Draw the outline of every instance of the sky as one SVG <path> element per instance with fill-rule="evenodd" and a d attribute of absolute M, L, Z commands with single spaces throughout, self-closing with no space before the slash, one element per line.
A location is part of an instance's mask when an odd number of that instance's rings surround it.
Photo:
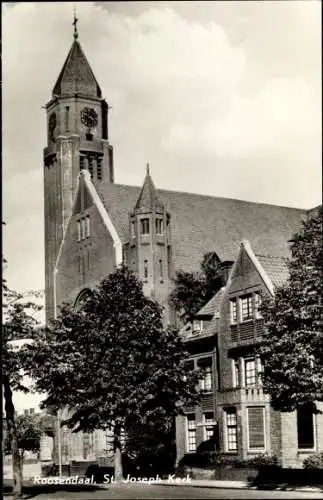
<path fill-rule="evenodd" d="M 147 161 L 156 187 L 309 209 L 321 203 L 321 31 L 320 1 L 295 1 L 250 2 L 76 2 L 80 42 L 106 99 L 111 107 L 109 118 L 109 138 L 114 147 L 116 183 L 142 185 Z M 68 2 L 2 3 L 3 61 L 3 218 L 6 224 L 3 232 L 4 254 L 8 262 L 5 274 L 9 286 L 19 291 L 44 288 L 43 149 L 46 144 L 46 121 L 44 105 L 49 101 L 53 87 L 73 41 L 73 4 Z"/>

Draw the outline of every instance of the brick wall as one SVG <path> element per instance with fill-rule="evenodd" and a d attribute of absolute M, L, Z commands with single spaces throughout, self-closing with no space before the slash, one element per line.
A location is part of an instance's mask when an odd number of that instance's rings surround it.
<path fill-rule="evenodd" d="M 115 255 L 114 244 L 112 238 L 108 232 L 95 205 L 93 205 L 85 210 L 82 215 L 89 215 L 91 236 L 83 241 L 77 242 L 77 222 L 81 214 L 76 214 L 71 218 L 63 247 L 62 256 L 59 262 L 59 267 L 57 275 L 57 303 L 58 305 L 65 301 L 73 301 L 82 289 L 93 286 L 114 270 L 115 262 Z"/>

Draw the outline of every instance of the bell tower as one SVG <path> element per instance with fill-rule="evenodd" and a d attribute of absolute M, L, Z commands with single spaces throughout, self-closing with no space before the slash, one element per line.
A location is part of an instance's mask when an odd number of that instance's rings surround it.
<path fill-rule="evenodd" d="M 45 258 L 45 275 L 46 319 L 51 319 L 55 315 L 54 292 L 54 275 L 57 257 L 67 222 L 71 214 L 73 202 L 77 187 L 77 181 L 80 170 L 88 169 L 95 184 L 103 181 L 114 182 L 113 156 L 113 149 L 108 140 L 108 104 L 102 97 L 101 90 L 78 40 L 77 19 L 74 14 L 74 39 L 64 64 L 52 91 L 52 97 L 46 105 L 47 123 L 47 144 L 44 150 Z"/>

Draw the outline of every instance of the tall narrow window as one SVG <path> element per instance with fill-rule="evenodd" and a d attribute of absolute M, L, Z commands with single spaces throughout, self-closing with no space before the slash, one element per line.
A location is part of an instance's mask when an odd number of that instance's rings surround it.
<path fill-rule="evenodd" d="M 81 222 L 79 221 L 77 221 L 77 241 L 80 241 L 81 239 Z"/>
<path fill-rule="evenodd" d="M 238 359 L 233 359 L 232 362 L 232 369 L 233 383 L 233 387 L 240 387 L 241 385 L 241 381 L 240 364 L 240 360 Z"/>
<path fill-rule="evenodd" d="M 90 217 L 88 214 L 85 219 L 85 237 L 88 238 L 90 237 Z"/>
<path fill-rule="evenodd" d="M 187 421 L 187 451 L 190 452 L 195 452 L 196 450 L 196 426 L 195 415 L 193 414 L 186 417 Z"/>
<path fill-rule="evenodd" d="M 69 129 L 69 110 L 70 110 L 69 106 L 65 106 L 65 130 L 68 131 Z"/>
<path fill-rule="evenodd" d="M 88 169 L 90 173 L 91 177 L 92 180 L 93 178 L 93 158 L 94 157 L 90 156 L 88 158 Z"/>
<path fill-rule="evenodd" d="M 240 300 L 241 310 L 241 317 L 242 321 L 247 321 L 251 319 L 252 319 L 253 315 L 252 306 L 252 295 L 250 294 L 243 297 L 242 296 Z"/>
<path fill-rule="evenodd" d="M 122 260 L 124 265 L 127 265 L 127 254 L 126 249 L 127 248 L 123 247 L 122 252 Z"/>
<path fill-rule="evenodd" d="M 85 220 L 83 217 L 81 220 L 81 239 L 82 241 L 85 237 Z"/>
<path fill-rule="evenodd" d="M 82 154 L 80 157 L 80 170 L 86 169 L 85 168 L 85 158 Z"/>
<path fill-rule="evenodd" d="M 135 238 L 136 234 L 136 225 L 134 224 L 136 224 L 133 220 L 131 223 L 131 238 Z"/>
<path fill-rule="evenodd" d="M 237 323 L 237 300 L 235 299 L 231 299 L 230 302 L 230 320 L 231 324 L 233 324 Z"/>
<path fill-rule="evenodd" d="M 144 279 L 148 279 L 148 261 L 146 260 L 144 260 Z"/>
<path fill-rule="evenodd" d="M 225 410 L 225 416 L 226 438 L 226 447 L 227 451 L 237 451 L 237 419 L 236 408 L 229 408 Z"/>
<path fill-rule="evenodd" d="M 143 234 L 149 234 L 150 230 L 149 225 L 149 218 L 144 218 L 140 220 L 140 233 Z"/>
<path fill-rule="evenodd" d="M 163 261 L 161 258 L 159 261 L 159 272 L 160 280 L 162 281 L 164 276 L 162 275 L 164 274 L 163 269 Z"/>
<path fill-rule="evenodd" d="M 214 433 L 214 424 L 215 426 L 213 412 L 206 412 L 208 413 L 203 413 L 203 415 L 204 437 L 203 435 L 204 441 L 209 440 L 213 437 Z"/>
<path fill-rule="evenodd" d="M 298 445 L 298 449 L 314 449 L 314 416 L 312 410 L 308 408 L 304 407 L 297 410 L 297 423 Z"/>
<path fill-rule="evenodd" d="M 97 178 L 98 180 L 102 180 L 102 159 L 103 158 L 99 157 L 97 159 Z"/>
<path fill-rule="evenodd" d="M 255 316 L 257 319 L 261 319 L 262 317 L 261 309 L 262 303 L 262 297 L 260 293 L 255 293 Z"/>
<path fill-rule="evenodd" d="M 250 407 L 247 414 L 248 416 L 248 449 L 252 451 L 253 450 L 265 450 L 265 444 L 264 411 L 264 407 Z"/>
<path fill-rule="evenodd" d="M 163 235 L 164 231 L 164 228 L 163 219 L 160 218 L 156 218 L 155 222 L 156 234 L 159 235 Z"/>
<path fill-rule="evenodd" d="M 83 459 L 87 459 L 88 457 L 90 445 L 89 435 L 86 433 L 87 434 L 83 434 Z"/>

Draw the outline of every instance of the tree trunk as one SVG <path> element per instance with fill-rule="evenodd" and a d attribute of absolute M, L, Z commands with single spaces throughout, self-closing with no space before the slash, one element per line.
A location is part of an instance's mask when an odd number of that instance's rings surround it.
<path fill-rule="evenodd" d="M 19 469 L 20 475 L 20 479 L 22 485 L 23 483 L 23 475 L 24 459 L 24 450 L 22 450 L 20 454 L 20 471 Z"/>
<path fill-rule="evenodd" d="M 114 433 L 114 478 L 115 482 L 119 482 L 123 480 L 122 454 L 121 450 L 120 433 L 120 426 L 115 426 Z"/>
<path fill-rule="evenodd" d="M 19 451 L 17 439 L 17 434 L 15 420 L 15 411 L 12 398 L 12 392 L 9 380 L 6 374 L 3 378 L 4 393 L 5 401 L 5 406 L 7 427 L 9 437 L 11 444 L 12 457 L 13 479 L 13 494 L 15 499 L 22 498 L 22 477 L 20 456 Z"/>

